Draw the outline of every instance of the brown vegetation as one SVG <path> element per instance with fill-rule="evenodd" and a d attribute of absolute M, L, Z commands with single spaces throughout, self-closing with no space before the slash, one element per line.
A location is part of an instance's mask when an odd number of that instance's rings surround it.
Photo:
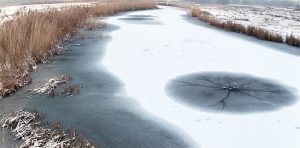
<path fill-rule="evenodd" d="M 284 41 L 283 37 L 281 35 L 273 33 L 265 29 L 259 27 L 249 26 L 248 27 L 240 24 L 235 23 L 231 21 L 221 21 L 215 18 L 209 13 L 205 11 L 200 10 L 200 8 L 198 7 L 191 7 L 191 13 L 193 17 L 198 17 L 199 19 L 200 20 L 206 22 L 211 25 L 219 28 L 223 28 L 230 31 L 241 33 L 251 36 L 254 36 L 260 39 L 270 41 L 281 43 L 285 42 Z"/>
<path fill-rule="evenodd" d="M 65 39 L 66 35 L 71 34 L 76 31 L 78 27 L 87 22 L 92 23 L 87 19 L 96 16 L 103 16 L 112 15 L 119 12 L 155 8 L 155 2 L 135 1 L 127 1 L 121 0 L 112 2 L 99 3 L 89 7 L 74 7 L 64 8 L 60 10 L 54 9 L 45 10 L 44 12 L 33 11 L 20 14 L 14 19 L 3 24 L 0 29 L 0 96 L 4 96 L 14 92 L 17 89 L 30 82 L 30 78 L 29 76 L 30 72 L 35 65 L 46 60 L 57 53 L 57 45 Z M 93 27 L 93 25 L 89 24 L 88 28 Z"/>
<path fill-rule="evenodd" d="M 290 36 L 289 34 L 286 38 L 286 40 L 287 44 L 298 47 L 300 47 L 300 39 L 295 37 L 292 33 Z"/>
<path fill-rule="evenodd" d="M 176 1 L 157 1 L 156 3 L 159 5 L 166 6 L 170 6 L 182 8 L 190 8 L 190 5 L 193 3 L 191 2 Z"/>

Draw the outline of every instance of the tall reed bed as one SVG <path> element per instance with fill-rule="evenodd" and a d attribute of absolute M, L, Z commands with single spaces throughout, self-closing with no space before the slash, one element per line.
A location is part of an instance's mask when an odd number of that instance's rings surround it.
<path fill-rule="evenodd" d="M 286 43 L 289 45 L 293 46 L 300 47 L 300 39 L 296 37 L 292 34 L 291 35 L 287 35 L 285 39 L 279 34 L 273 33 L 267 30 L 260 27 L 250 26 L 246 26 L 232 22 L 233 21 L 221 21 L 215 18 L 209 13 L 205 11 L 202 11 L 199 7 L 195 6 L 191 7 L 190 6 L 191 12 L 193 17 L 195 17 L 199 18 L 199 20 L 206 22 L 211 25 L 219 28 L 223 28 L 230 31 L 241 33 L 251 36 L 254 36 L 260 39 L 270 41 L 281 43 Z"/>
<path fill-rule="evenodd" d="M 270 41 L 281 43 L 285 42 L 284 41 L 284 38 L 279 34 L 273 33 L 267 30 L 260 27 L 250 26 L 246 26 L 232 22 L 233 21 L 221 21 L 215 18 L 209 13 L 205 11 L 202 11 L 199 7 L 195 6 L 194 6 L 192 7 L 191 8 L 191 12 L 193 17 L 197 17 L 200 20 L 206 22 L 211 25 L 219 28 L 223 28 L 227 30 L 244 34 L 251 36 L 254 36 L 260 39 Z"/>
<path fill-rule="evenodd" d="M 295 37 L 292 33 L 291 35 L 287 35 L 286 39 L 286 43 L 293 46 L 300 47 L 300 39 Z"/>
<path fill-rule="evenodd" d="M 209 13 L 205 11 L 203 11 L 197 6 L 192 6 L 194 7 L 190 7 L 191 11 L 193 17 L 197 17 L 198 19 L 211 25 L 216 27 L 225 29 L 231 31 L 240 33 L 245 34 L 250 36 L 254 36 L 262 40 L 265 40 L 280 43 L 286 43 L 289 45 L 293 46 L 300 47 L 300 39 L 296 37 L 292 34 L 291 35 L 287 35 L 285 39 L 282 35 L 274 33 L 260 27 L 252 26 L 247 26 L 240 24 L 235 23 L 231 21 L 221 21 L 215 18 Z"/>
<path fill-rule="evenodd" d="M 14 92 L 19 88 L 30 82 L 30 73 L 35 65 L 46 60 L 57 53 L 57 46 L 67 35 L 71 34 L 77 30 L 79 26 L 89 18 L 97 16 L 106 16 L 115 14 L 119 12 L 136 10 L 151 9 L 156 7 L 155 2 L 137 1 L 130 1 L 121 0 L 117 1 L 113 1 L 95 4 L 89 7 L 72 7 L 64 8 L 59 10 L 53 9 L 46 10 L 42 12 L 32 11 L 20 14 L 14 19 L 3 24 L 0 28 L 0 96 L 5 96 Z"/>
<path fill-rule="evenodd" d="M 180 1 L 174 0 L 176 1 L 157 1 L 156 3 L 159 5 L 166 6 L 170 6 L 182 8 L 190 8 L 191 5 L 195 3 L 192 2 Z"/>

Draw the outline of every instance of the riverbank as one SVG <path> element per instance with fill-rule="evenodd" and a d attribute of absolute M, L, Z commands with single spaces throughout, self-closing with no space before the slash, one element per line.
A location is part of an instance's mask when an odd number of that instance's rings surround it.
<path fill-rule="evenodd" d="M 14 140 L 18 140 L 22 139 L 24 143 L 20 144 L 20 148 L 33 147 L 70 147 L 91 148 L 96 148 L 84 138 L 78 135 L 75 130 L 68 129 L 67 131 L 64 131 L 58 123 L 50 123 L 50 124 L 43 120 L 43 115 L 35 111 L 29 111 L 21 109 L 21 110 L 14 112 L 1 116 L 0 124 L 1 128 L 9 129 L 14 135 Z"/>
<path fill-rule="evenodd" d="M 251 36 L 255 36 L 262 40 L 266 40 L 275 42 L 286 43 L 292 46 L 300 47 L 300 12 L 295 9 L 291 8 L 270 7 L 260 6 L 243 6 L 239 5 L 211 6 L 204 6 L 199 5 L 191 7 L 192 15 L 209 24 L 217 27 L 236 32 L 245 34 Z"/>
<path fill-rule="evenodd" d="M 59 54 L 61 50 L 67 42 L 69 37 L 79 28 L 85 26 L 88 18 L 95 17 L 112 15 L 120 12 L 137 10 L 152 9 L 156 7 L 154 2 L 138 1 L 134 2 L 124 1 L 116 1 L 114 2 L 100 3 L 85 5 L 81 4 L 71 5 L 69 6 L 64 4 L 60 5 L 52 5 L 53 7 L 48 6 L 44 9 L 43 5 L 38 5 L 32 8 L 23 7 L 19 10 L 12 9 L 11 15 L 3 19 L 9 19 L 3 23 L 0 29 L 0 51 L 1 55 L 0 66 L 0 96 L 6 96 L 13 93 L 18 89 L 31 82 L 30 72 L 35 69 L 37 64 L 43 63 L 54 55 Z M 89 24 L 87 25 L 94 26 L 93 24 Z M 47 34 L 44 30 L 48 30 Z"/>
<path fill-rule="evenodd" d="M 64 127 L 74 129 L 89 141 L 97 147 L 135 148 L 136 147 L 169 147 L 173 148 L 194 147 L 198 148 L 192 138 L 172 124 L 145 111 L 136 100 L 137 99 L 128 96 L 125 91 L 123 82 L 118 78 L 113 75 L 103 63 L 103 59 L 108 51 L 111 50 L 107 46 L 110 42 L 118 37 L 113 34 L 122 28 L 117 24 L 107 23 L 106 27 L 98 28 L 91 30 L 81 29 L 75 33 L 71 40 L 70 47 L 60 55 L 54 57 L 45 64 L 40 64 L 37 71 L 32 73 L 32 83 L 28 84 L 14 94 L 4 99 L 0 100 L 0 111 L 6 113 L 13 112 L 23 107 L 24 108 L 45 112 L 47 121 L 52 122 L 58 122 Z M 75 84 L 85 85 L 87 87 L 82 88 L 79 93 L 71 97 L 67 97 L 62 95 L 54 95 L 53 97 L 46 95 L 33 95 L 27 90 L 33 90 L 51 79 L 52 78 L 65 75 L 72 77 L 72 83 Z M 114 17 L 130 15 L 131 11 L 113 16 Z M 96 19 L 96 22 L 101 22 L 101 17 Z M 130 17 L 139 19 L 139 17 L 134 15 Z M 153 22 L 148 25 L 154 25 L 157 23 Z M 153 10 L 144 10 L 151 12 Z M 145 11 L 136 11 L 140 13 Z M 124 20 L 130 23 L 130 20 Z M 120 48 L 121 52 L 124 49 Z"/>
<path fill-rule="evenodd" d="M 230 31 L 245 34 L 245 35 L 257 37 L 258 39 L 287 44 L 296 47 L 300 47 L 300 19 L 299 17 L 300 11 L 294 8 L 276 7 L 259 6 L 243 5 L 204 5 L 192 3 L 184 2 L 174 2 L 159 2 L 158 4 L 178 7 L 185 8 L 190 12 L 193 17 L 196 17 L 200 20 L 209 24 L 210 25 Z"/>

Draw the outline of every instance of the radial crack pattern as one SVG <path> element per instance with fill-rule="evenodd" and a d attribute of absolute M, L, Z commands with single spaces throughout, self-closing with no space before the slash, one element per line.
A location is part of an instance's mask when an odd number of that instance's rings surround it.
<path fill-rule="evenodd" d="M 218 106 L 220 104 L 223 110 L 224 108 L 225 110 L 226 105 L 225 100 L 229 98 L 228 97 L 231 95 L 229 94 L 233 91 L 228 90 L 227 95 L 216 103 L 217 104 L 209 105 L 212 106 Z"/>
<path fill-rule="evenodd" d="M 207 110 L 231 112 L 244 112 L 265 111 L 274 110 L 294 103 L 296 98 L 292 91 L 286 87 L 272 80 L 264 79 L 242 74 L 219 73 L 207 72 L 208 73 L 193 74 L 177 78 L 169 82 L 167 86 L 167 92 L 172 95 L 174 99 L 190 106 L 195 107 L 202 110 Z"/>

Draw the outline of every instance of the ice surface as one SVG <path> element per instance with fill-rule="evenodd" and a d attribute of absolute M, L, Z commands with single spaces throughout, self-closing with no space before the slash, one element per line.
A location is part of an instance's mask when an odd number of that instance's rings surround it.
<path fill-rule="evenodd" d="M 186 16 L 188 12 L 175 8 L 162 7 L 163 9 L 147 11 L 132 12 L 125 15 L 149 15 L 156 16 L 155 20 L 159 22 L 163 25 L 147 25 L 147 22 L 135 24 L 130 24 L 119 19 L 124 17 L 124 15 L 116 16 L 106 20 L 110 24 L 118 25 L 120 29 L 112 32 L 112 41 L 108 44 L 104 62 L 106 67 L 123 82 L 127 94 L 138 101 L 143 108 L 154 115 L 175 125 L 187 133 L 204 148 L 298 148 L 300 144 L 300 131 L 294 128 L 300 124 L 300 105 L 299 100 L 291 106 L 274 111 L 245 114 L 215 113 L 210 113 L 197 110 L 177 102 L 170 96 L 166 94 L 165 89 L 166 85 L 169 81 L 186 74 L 205 72 L 218 72 L 241 73 L 257 77 L 275 80 L 296 89 L 300 89 L 300 68 L 296 65 L 300 65 L 299 51 L 285 45 L 258 40 L 252 37 L 247 37 L 243 35 L 219 30 L 200 23 L 197 23 Z M 296 54 L 286 53 L 294 49 Z M 299 96 L 298 92 L 294 95 Z"/>

